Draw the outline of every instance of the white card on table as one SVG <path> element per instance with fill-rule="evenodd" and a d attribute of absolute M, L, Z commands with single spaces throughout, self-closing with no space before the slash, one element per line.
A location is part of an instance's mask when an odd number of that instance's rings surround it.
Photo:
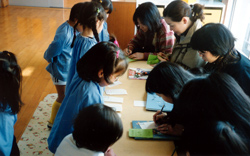
<path fill-rule="evenodd" d="M 150 122 L 140 122 L 139 124 L 142 130 L 143 129 L 156 129 L 157 127 L 157 125 L 152 121 Z"/>
<path fill-rule="evenodd" d="M 112 87 L 123 83 L 119 82 L 121 81 L 116 81 L 112 84 L 108 85 L 108 87 Z"/>
<path fill-rule="evenodd" d="M 105 89 L 106 94 L 111 95 L 120 95 L 127 94 L 127 91 L 124 89 Z"/>
<path fill-rule="evenodd" d="M 134 101 L 134 106 L 143 107 L 147 106 L 146 105 L 146 101 Z"/>
<path fill-rule="evenodd" d="M 123 98 L 119 97 L 103 96 L 104 102 L 114 102 L 123 103 Z"/>
<path fill-rule="evenodd" d="M 109 103 L 105 103 L 103 104 L 110 107 L 115 111 L 122 111 L 122 105 L 120 104 L 115 104 L 111 103 L 113 104 Z"/>

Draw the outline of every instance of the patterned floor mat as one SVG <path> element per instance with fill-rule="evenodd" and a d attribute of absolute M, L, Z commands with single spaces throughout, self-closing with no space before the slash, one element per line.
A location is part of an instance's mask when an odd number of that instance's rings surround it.
<path fill-rule="evenodd" d="M 44 100 L 40 102 L 37 108 L 34 113 L 32 118 L 18 143 L 18 146 L 20 150 L 21 154 L 21 156 L 51 156 L 53 155 L 48 149 L 47 139 L 49 135 L 50 132 L 47 127 L 47 121 L 48 121 L 50 117 L 51 109 L 52 105 L 57 97 L 57 94 L 48 94 L 44 99 Z"/>

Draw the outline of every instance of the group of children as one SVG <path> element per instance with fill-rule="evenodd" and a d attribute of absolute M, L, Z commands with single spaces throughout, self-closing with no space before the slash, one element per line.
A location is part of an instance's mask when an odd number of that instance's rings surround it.
<path fill-rule="evenodd" d="M 48 140 L 49 150 L 56 155 L 102 155 L 111 156 L 116 154 L 109 147 L 113 144 L 122 136 L 123 128 L 121 120 L 113 109 L 103 105 L 103 95 L 104 87 L 115 82 L 118 78 L 126 72 L 128 65 L 126 56 L 138 60 L 147 59 L 149 53 L 155 53 L 162 62 L 156 65 L 150 73 L 146 82 L 146 92 L 155 93 L 166 101 L 175 104 L 171 113 L 161 115 L 159 110 L 153 117 L 154 121 L 159 125 L 158 130 L 164 134 L 181 136 L 181 142 L 177 145 L 191 155 L 212 154 L 250 154 L 250 137 L 249 133 L 250 127 L 249 121 L 250 117 L 250 90 L 247 84 L 250 84 L 250 61 L 234 48 L 235 39 L 229 30 L 221 24 L 207 24 L 202 27 L 203 13 L 203 6 L 196 4 L 191 6 L 180 0 L 172 1 L 164 10 L 162 19 L 157 8 L 151 1 L 142 4 L 135 10 L 133 21 L 139 30 L 123 52 L 116 44 L 109 42 L 110 38 L 108 33 L 106 20 L 113 9 L 112 2 L 108 0 L 92 0 L 92 2 L 77 3 L 72 7 L 69 20 L 62 24 L 57 30 L 54 40 L 45 52 L 44 57 L 50 64 L 46 68 L 50 75 L 58 93 L 58 97 L 53 105 L 50 119 L 47 126 L 52 129 Z M 0 118 L 1 125 L 0 138 L 0 155 L 8 155 L 19 152 L 15 140 L 13 127 L 16 120 L 16 115 L 23 104 L 20 97 L 21 70 L 13 53 L 4 51 L 0 53 Z"/>

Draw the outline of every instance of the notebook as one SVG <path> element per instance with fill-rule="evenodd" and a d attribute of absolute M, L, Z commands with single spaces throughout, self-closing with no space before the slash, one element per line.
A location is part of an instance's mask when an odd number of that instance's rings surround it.
<path fill-rule="evenodd" d="M 168 135 L 165 135 L 155 131 L 154 129 L 153 131 L 153 135 L 152 139 L 151 137 L 145 137 L 147 138 L 141 137 L 134 137 L 134 139 L 139 140 L 179 140 L 180 138 L 180 137 Z M 154 122 L 152 121 L 145 121 L 136 120 L 132 121 L 132 128 L 135 129 L 141 129 L 140 123 L 147 122 Z"/>
<path fill-rule="evenodd" d="M 163 110 L 165 112 L 171 112 L 173 108 L 173 104 L 166 102 L 160 97 L 154 93 L 154 94 L 147 93 L 146 109 L 146 110 L 155 111 L 161 110 L 161 109 L 164 104 L 165 106 Z"/>

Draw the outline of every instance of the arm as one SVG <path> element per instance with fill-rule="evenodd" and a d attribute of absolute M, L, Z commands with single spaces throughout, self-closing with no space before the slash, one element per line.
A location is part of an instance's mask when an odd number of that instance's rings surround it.
<path fill-rule="evenodd" d="M 164 53 L 165 54 L 172 54 L 172 50 L 175 42 L 174 32 L 169 29 L 169 26 L 166 27 L 165 25 L 164 30 L 165 31 L 161 30 L 159 37 L 159 46 L 160 52 Z"/>
<path fill-rule="evenodd" d="M 62 53 L 63 45 L 64 42 L 66 38 L 66 37 L 62 32 L 60 33 L 56 33 L 56 34 L 53 41 L 52 42 L 49 46 L 47 50 L 45 51 L 44 55 L 44 59 L 48 61 L 49 62 L 53 62 L 53 58 L 56 56 L 60 55 Z"/>
<path fill-rule="evenodd" d="M 132 39 L 128 45 L 128 46 L 124 51 L 126 55 L 130 55 L 135 48 L 139 48 L 143 47 L 143 45 L 145 38 L 143 32 L 140 30 L 138 30 L 136 34 L 133 39 Z"/>

